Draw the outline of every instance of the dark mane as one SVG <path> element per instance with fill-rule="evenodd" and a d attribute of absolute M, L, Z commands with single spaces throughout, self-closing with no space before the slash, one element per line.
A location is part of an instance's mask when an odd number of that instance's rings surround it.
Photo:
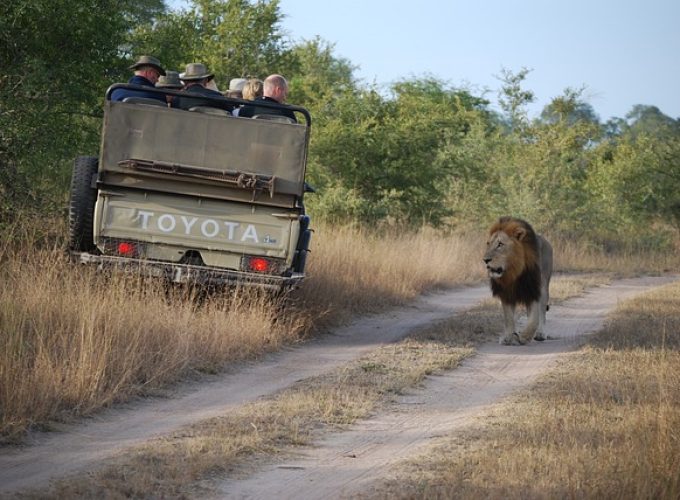
<path fill-rule="evenodd" d="M 522 274 L 512 283 L 508 287 L 503 286 L 495 280 L 490 280 L 492 295 L 500 298 L 502 302 L 510 304 L 523 304 L 526 306 L 539 300 L 541 291 L 541 276 L 540 269 L 536 263 L 534 266 L 526 268 Z"/>
<path fill-rule="evenodd" d="M 490 281 L 493 296 L 497 296 L 504 302 L 510 304 L 521 304 L 528 305 L 539 300 L 541 292 L 541 273 L 539 264 L 538 239 L 534 230 L 529 223 L 521 219 L 506 216 L 501 218 L 490 228 L 490 235 L 498 231 L 502 231 L 512 238 L 516 238 L 518 230 L 522 230 L 524 234 L 520 242 L 524 248 L 524 269 L 515 279 L 508 283 L 492 279 Z"/>

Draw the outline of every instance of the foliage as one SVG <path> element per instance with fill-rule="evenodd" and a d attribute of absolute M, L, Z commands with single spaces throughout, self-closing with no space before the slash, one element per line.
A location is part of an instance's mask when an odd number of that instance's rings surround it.
<path fill-rule="evenodd" d="M 220 88 L 227 88 L 230 78 L 252 76 L 263 78 L 272 73 L 286 73 L 293 63 L 279 24 L 282 17 L 278 0 L 251 2 L 247 0 L 193 0 L 191 9 L 184 11 L 172 11 L 159 17 L 155 22 L 140 26 L 130 37 L 130 51 L 135 54 L 155 54 L 170 69 L 182 71 L 186 64 L 192 62 L 202 62 L 214 73 L 216 82 Z"/>
<path fill-rule="evenodd" d="M 130 63 L 141 54 L 157 55 L 166 68 L 181 70 L 188 62 L 203 61 L 214 74 L 221 89 L 234 77 L 284 73 L 290 82 L 289 102 L 307 107 L 313 116 L 307 180 L 318 189 L 304 200 L 313 216 L 331 221 L 419 226 L 476 227 L 506 213 L 527 218 L 541 230 L 585 236 L 599 243 L 626 239 L 662 243 L 665 237 L 651 236 L 680 229 L 680 123 L 653 106 L 636 104 L 626 116 L 602 124 L 580 89 L 568 88 L 545 107 L 539 118 L 531 121 L 527 109 L 535 95 L 524 86 L 530 70 L 501 70 L 498 102 L 502 113 L 493 112 L 485 97 L 428 76 L 395 82 L 387 91 L 356 80 L 352 62 L 335 54 L 334 46 L 318 37 L 292 44 L 281 28 L 282 14 L 278 0 L 193 0 L 186 10 L 168 10 L 162 0 L 18 0 L 0 5 L 0 218 L 7 221 L 19 208 L 55 209 L 65 202 L 71 160 L 78 154 L 96 154 L 103 92 L 111 83 L 128 80 Z"/>
<path fill-rule="evenodd" d="M 0 165 L 0 216 L 9 217 L 20 203 L 56 203 L 64 193 L 52 190 L 51 186 L 63 187 L 64 158 L 73 158 L 73 150 L 82 143 L 96 151 L 98 120 L 102 90 L 102 76 L 117 66 L 117 51 L 129 22 L 140 15 L 139 4 L 131 0 L 84 0 L 77 2 L 66 0 L 19 0 L 11 2 L 3 2 L 0 8 Z M 147 1 L 146 5 L 163 4 L 159 2 Z"/>

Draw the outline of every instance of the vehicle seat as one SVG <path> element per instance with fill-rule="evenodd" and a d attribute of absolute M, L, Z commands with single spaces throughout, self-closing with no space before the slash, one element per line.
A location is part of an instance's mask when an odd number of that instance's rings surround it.
<path fill-rule="evenodd" d="M 130 96 L 123 99 L 123 103 L 140 104 L 167 107 L 167 103 L 156 99 L 141 97 Z"/>
<path fill-rule="evenodd" d="M 289 117 L 280 115 L 270 114 L 259 114 L 253 116 L 253 119 L 261 119 L 283 123 L 295 124 L 295 121 Z"/>
<path fill-rule="evenodd" d="M 234 116 L 230 112 L 223 109 L 207 106 L 194 106 L 190 108 L 189 107 L 189 111 L 197 112 L 219 116 L 227 116 L 229 117 Z"/>

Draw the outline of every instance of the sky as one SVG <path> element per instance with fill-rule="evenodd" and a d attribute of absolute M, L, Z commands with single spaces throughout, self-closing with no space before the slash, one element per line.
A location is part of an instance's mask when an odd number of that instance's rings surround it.
<path fill-rule="evenodd" d="M 334 54 L 350 61 L 357 69 L 354 74 L 364 83 L 387 87 L 395 81 L 420 77 L 435 77 L 454 87 L 465 87 L 490 100 L 495 110 L 501 81 L 497 78 L 504 69 L 516 73 L 525 68 L 530 70 L 523 87 L 534 92 L 536 100 L 529 108 L 530 116 L 536 116 L 553 98 L 562 94 L 566 88 L 585 89 L 582 95 L 603 121 L 616 117 L 623 117 L 637 104 L 654 105 L 671 118 L 680 118 L 680 0 L 430 0 L 426 2 L 395 0 L 350 0 L 332 2 L 320 0 L 280 0 L 279 5 L 284 18 L 281 27 L 293 43 L 318 36 L 334 45 Z M 186 0 L 168 0 L 171 7 L 187 5 Z"/>

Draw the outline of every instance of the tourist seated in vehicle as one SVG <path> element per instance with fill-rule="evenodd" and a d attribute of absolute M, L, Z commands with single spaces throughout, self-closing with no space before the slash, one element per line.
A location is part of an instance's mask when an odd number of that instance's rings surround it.
<path fill-rule="evenodd" d="M 154 88 L 160 76 L 167 75 L 158 59 L 152 56 L 142 55 L 139 60 L 128 68 L 134 70 L 134 74 L 127 83 L 146 87 Z M 122 101 L 126 98 L 131 97 L 138 97 L 158 100 L 164 102 L 166 101 L 165 96 L 159 93 L 149 92 L 134 89 L 118 88 L 111 93 L 110 99 L 113 101 Z"/>
<path fill-rule="evenodd" d="M 264 83 L 260 79 L 256 78 L 250 78 L 247 82 L 243 89 L 243 99 L 248 100 L 254 100 L 263 96 L 264 87 Z"/>
<path fill-rule="evenodd" d="M 157 88 L 173 90 L 179 90 L 183 89 L 183 85 L 179 78 L 179 72 L 170 70 L 166 70 L 166 75 L 160 77 L 156 83 L 155 87 Z M 174 101 L 175 96 L 167 94 L 165 97 L 169 106 L 171 106 L 173 99 Z"/>
<path fill-rule="evenodd" d="M 261 102 L 266 102 L 280 104 L 284 104 L 288 95 L 288 84 L 286 80 L 282 75 L 274 74 L 269 76 L 264 80 L 263 87 L 263 95 L 254 99 L 253 104 L 248 104 L 243 106 L 238 113 L 238 117 L 253 117 L 259 115 L 278 115 L 287 117 L 297 122 L 294 112 L 290 109 L 261 106 L 256 105 Z"/>
<path fill-rule="evenodd" d="M 205 107 L 203 106 L 218 108 L 231 112 L 234 106 L 226 102 L 221 103 L 207 99 L 201 99 L 200 96 L 223 98 L 222 94 L 218 91 L 213 90 L 207 87 L 210 81 L 214 78 L 214 74 L 209 72 L 204 64 L 200 63 L 191 63 L 186 66 L 186 71 L 178 76 L 184 85 L 184 93 L 189 94 L 186 96 L 179 96 L 174 99 L 172 107 L 187 110 L 196 107 Z"/>
<path fill-rule="evenodd" d="M 243 85 L 240 98 L 251 101 L 263 96 L 263 83 L 261 79 L 255 78 L 251 78 L 247 80 L 243 79 L 245 84 Z M 242 107 L 242 105 L 235 108 L 233 112 L 233 116 L 239 116 L 239 113 Z"/>
<path fill-rule="evenodd" d="M 223 93 L 225 97 L 241 99 L 243 98 L 242 91 L 244 87 L 248 80 L 244 78 L 234 78 L 230 80 L 229 89 Z"/>

